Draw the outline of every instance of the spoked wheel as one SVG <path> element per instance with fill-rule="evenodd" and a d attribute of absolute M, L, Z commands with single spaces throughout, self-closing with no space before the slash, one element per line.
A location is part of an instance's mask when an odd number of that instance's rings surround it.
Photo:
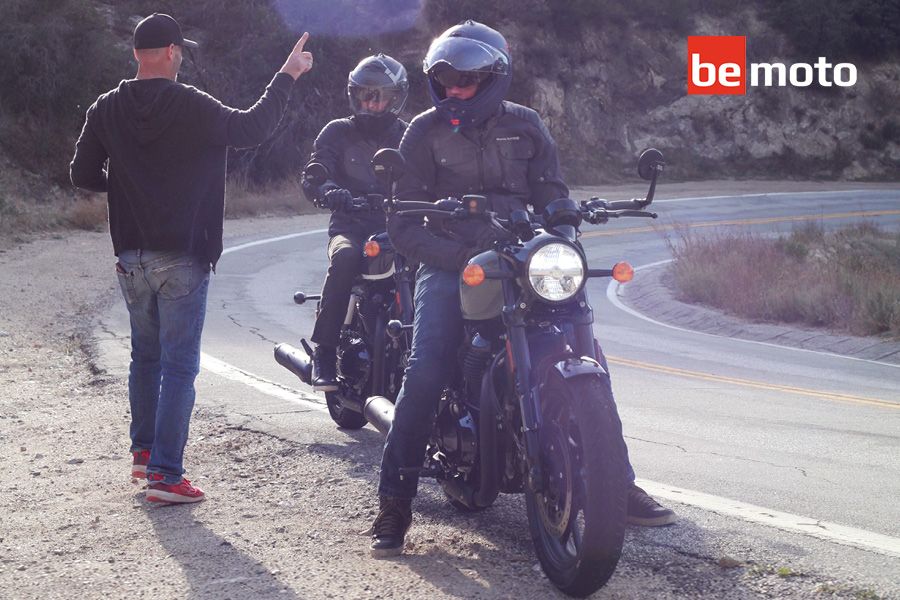
<path fill-rule="evenodd" d="M 583 376 L 565 380 L 553 370 L 541 392 L 542 422 L 540 433 L 543 484 L 540 492 L 526 491 L 529 524 L 538 557 L 546 575 L 561 591 L 574 596 L 587 596 L 605 584 L 615 570 L 623 545 L 627 503 L 625 469 L 621 425 L 612 397 L 608 377 Z"/>
<path fill-rule="evenodd" d="M 340 428 L 355 430 L 361 428 L 367 424 L 365 417 L 360 413 L 344 407 L 341 402 L 340 392 L 326 392 L 326 401 L 328 410 L 331 417 Z"/>

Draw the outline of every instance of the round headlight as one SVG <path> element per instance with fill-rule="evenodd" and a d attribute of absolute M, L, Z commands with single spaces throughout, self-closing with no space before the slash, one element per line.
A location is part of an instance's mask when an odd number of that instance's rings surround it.
<path fill-rule="evenodd" d="M 529 262 L 527 274 L 532 290 L 542 298 L 554 302 L 564 301 L 574 296 L 579 290 L 584 280 L 584 263 L 578 251 L 570 245 L 559 243 L 550 243 L 543 246 L 532 255 Z"/>

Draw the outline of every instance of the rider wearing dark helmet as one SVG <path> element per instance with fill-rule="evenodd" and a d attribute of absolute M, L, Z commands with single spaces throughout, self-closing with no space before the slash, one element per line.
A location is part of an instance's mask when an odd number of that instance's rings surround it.
<path fill-rule="evenodd" d="M 432 43 L 424 62 L 433 107 L 413 118 L 399 148 L 408 166 L 398 182 L 397 194 L 400 200 L 431 201 L 468 194 L 486 195 L 490 209 L 507 218 L 513 210 L 531 207 L 538 213 L 551 201 L 568 196 L 568 190 L 561 177 L 556 144 L 536 111 L 505 100 L 511 80 L 512 67 L 508 45 L 500 32 L 480 23 L 468 21 L 447 30 Z M 471 256 L 490 247 L 495 234 L 474 221 L 450 221 L 423 226 L 421 219 L 392 215 L 387 229 L 397 250 L 421 265 L 416 282 L 414 330 L 410 363 L 396 404 L 394 419 L 384 448 L 379 489 L 380 510 L 373 525 L 372 555 L 380 558 L 401 553 L 406 532 L 411 522 L 411 502 L 417 487 L 416 468 L 421 466 L 443 388 L 451 375 L 463 328 L 458 292 L 459 271 Z M 635 486 L 629 494 L 629 520 L 655 526 L 672 522 L 675 515 Z"/>
<path fill-rule="evenodd" d="M 320 309 L 311 338 L 316 345 L 313 358 L 313 387 L 320 391 L 336 391 L 336 352 L 353 282 L 360 271 L 363 245 L 371 234 L 385 230 L 384 212 L 347 212 L 353 198 L 372 193 L 388 193 L 376 180 L 370 162 L 376 150 L 386 147 L 397 148 L 407 124 L 398 118 L 408 96 L 407 72 L 401 63 L 383 54 L 366 57 L 349 73 L 347 91 L 352 116 L 328 122 L 316 139 L 309 163 L 322 163 L 327 169 L 331 178 L 322 186 L 313 186 L 303 177 L 302 183 L 305 196 L 315 204 L 333 211 L 329 226 L 328 254 L 330 263 L 323 288 Z"/>

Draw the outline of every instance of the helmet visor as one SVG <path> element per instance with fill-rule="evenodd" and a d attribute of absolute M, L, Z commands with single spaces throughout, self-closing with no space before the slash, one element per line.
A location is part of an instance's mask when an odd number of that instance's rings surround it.
<path fill-rule="evenodd" d="M 434 78 L 439 84 L 445 88 L 450 88 L 454 87 L 465 88 L 479 84 L 491 77 L 490 73 L 483 71 L 458 71 L 450 67 L 435 69 L 433 73 Z"/>
<path fill-rule="evenodd" d="M 399 115 L 406 98 L 406 92 L 394 86 L 361 86 L 352 84 L 347 87 L 352 111 L 356 114 L 381 115 L 389 112 Z"/>
<path fill-rule="evenodd" d="M 489 45 L 474 39 L 457 37 L 437 38 L 432 44 L 426 56 L 424 63 L 424 72 L 429 73 L 439 65 L 446 65 L 459 72 L 469 72 L 476 71 L 497 74 L 509 74 L 509 61 L 507 56 L 499 50 Z"/>

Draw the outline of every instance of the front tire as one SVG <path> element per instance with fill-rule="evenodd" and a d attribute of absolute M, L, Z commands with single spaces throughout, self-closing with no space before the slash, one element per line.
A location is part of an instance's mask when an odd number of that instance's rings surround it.
<path fill-rule="evenodd" d="M 567 380 L 552 369 L 541 390 L 542 422 L 540 437 L 543 480 L 542 492 L 536 493 L 528 486 L 526 490 L 527 511 L 532 538 L 544 573 L 563 593 L 581 597 L 589 595 L 604 585 L 614 572 L 621 554 L 626 520 L 627 496 L 626 466 L 623 451 L 621 423 L 614 404 L 609 379 L 606 375 L 585 375 Z"/>
<path fill-rule="evenodd" d="M 353 430 L 357 430 L 365 426 L 367 422 L 365 418 L 362 414 L 345 407 L 342 404 L 339 392 L 326 392 L 326 401 L 328 410 L 331 417 L 340 428 Z"/>

